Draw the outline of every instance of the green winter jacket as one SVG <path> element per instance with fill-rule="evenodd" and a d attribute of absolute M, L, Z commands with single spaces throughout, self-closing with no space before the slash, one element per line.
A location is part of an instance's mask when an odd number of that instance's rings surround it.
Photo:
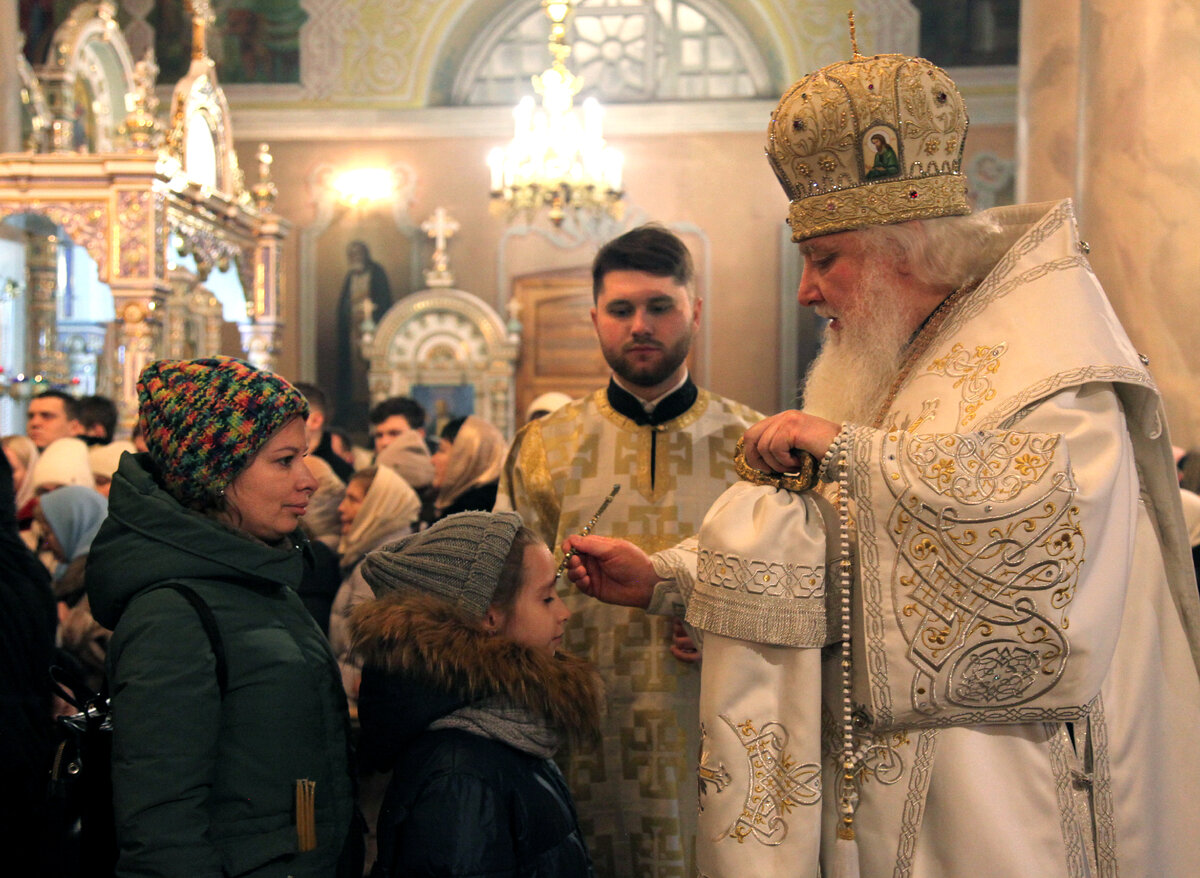
<path fill-rule="evenodd" d="M 325 638 L 291 587 L 301 579 L 302 548 L 275 548 L 245 537 L 198 513 L 185 509 L 156 483 L 148 455 L 124 455 L 112 483 L 109 514 L 93 544 L 85 575 L 94 618 L 114 631 L 107 656 L 114 721 L 113 781 L 121 876 L 333 876 L 352 823 L 353 795 L 348 752 L 348 716 L 338 668 Z M 206 602 L 215 616 L 228 666 L 228 688 L 223 698 L 218 687 L 213 650 L 197 614 L 182 595 L 169 589 L 146 590 L 166 581 L 183 581 Z M 295 796 L 298 779 L 315 781 L 316 849 L 299 852 Z"/>

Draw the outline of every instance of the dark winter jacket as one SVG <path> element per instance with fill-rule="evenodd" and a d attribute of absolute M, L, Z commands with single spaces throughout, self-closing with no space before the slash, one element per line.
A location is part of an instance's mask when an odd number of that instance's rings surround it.
<path fill-rule="evenodd" d="M 362 752 L 370 767 L 395 771 L 379 818 L 376 878 L 414 878 L 420 876 L 510 876 L 524 878 L 585 878 L 594 874 L 565 780 L 552 760 L 461 729 L 428 729 L 430 723 L 466 705 L 497 696 L 544 719 L 546 724 L 581 744 L 591 739 L 597 724 L 599 683 L 583 661 L 567 656 L 551 657 L 503 638 L 488 636 L 479 624 L 443 602 L 434 598 L 391 595 L 357 607 L 352 617 L 356 648 L 365 662 L 359 701 Z"/>
<path fill-rule="evenodd" d="M 125 455 L 113 480 L 108 517 L 92 545 L 86 576 L 92 611 L 98 622 L 114 630 L 107 656 L 114 715 L 113 781 L 120 853 L 119 876 L 333 876 L 351 827 L 353 807 L 346 707 L 337 667 L 323 635 L 290 586 L 301 578 L 302 550 L 297 543 L 281 549 L 255 541 L 181 505 L 156 483 L 148 455 Z M 228 686 L 223 698 L 217 683 L 214 653 L 197 613 L 177 591 L 150 588 L 166 581 L 183 581 L 203 599 L 215 616 L 228 668 Z M 316 849 L 300 853 L 295 811 L 296 781 L 315 780 Z"/>

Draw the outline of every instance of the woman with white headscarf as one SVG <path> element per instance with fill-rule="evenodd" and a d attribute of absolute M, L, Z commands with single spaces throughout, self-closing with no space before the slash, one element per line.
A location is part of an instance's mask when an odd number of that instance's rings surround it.
<path fill-rule="evenodd" d="M 359 563 L 369 551 L 412 532 L 420 511 L 420 499 L 408 483 L 388 466 L 375 466 L 352 474 L 339 510 L 342 533 L 339 550 L 343 581 L 334 600 L 329 622 L 330 642 L 342 670 L 343 683 L 354 716 L 359 679 L 359 664 L 350 657 L 349 613 L 360 603 L 373 599 L 373 593 L 358 571 Z"/>
<path fill-rule="evenodd" d="M 507 444 L 499 430 L 488 421 L 474 415 L 449 421 L 441 432 L 438 451 L 433 455 L 434 473 L 434 486 L 437 490 L 435 506 L 437 520 L 458 512 L 469 511 L 491 511 L 495 504 L 499 478 L 507 450 Z"/>
<path fill-rule="evenodd" d="M 73 437 L 63 437 L 52 442 L 43 450 L 32 470 L 32 489 L 37 496 L 67 485 L 72 485 L 95 489 L 95 482 L 86 444 L 80 439 Z"/>
<path fill-rule="evenodd" d="M 335 598 L 329 620 L 330 643 L 340 666 L 352 720 L 357 725 L 357 699 L 361 677 L 361 659 L 351 653 L 351 635 L 349 617 L 354 607 L 374 599 L 374 593 L 360 572 L 362 559 L 373 549 L 393 542 L 412 533 L 420 515 L 421 501 L 408 482 L 386 464 L 357 471 L 350 479 L 343 499 L 338 509 L 342 525 L 342 536 L 339 548 L 344 579 Z M 367 772 L 359 775 L 358 802 L 368 826 L 365 863 L 369 866 L 376 857 L 376 822 L 390 775 Z"/>
<path fill-rule="evenodd" d="M 28 534 L 34 511 L 33 470 L 40 455 L 35 443 L 23 434 L 11 434 L 0 439 L 0 445 L 11 468 L 17 524 L 23 536 Z"/>

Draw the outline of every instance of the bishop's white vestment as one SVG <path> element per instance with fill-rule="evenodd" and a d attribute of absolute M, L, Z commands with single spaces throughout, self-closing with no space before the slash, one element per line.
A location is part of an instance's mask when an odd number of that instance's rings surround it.
<path fill-rule="evenodd" d="M 876 426 L 846 425 L 822 471 L 849 498 L 852 575 L 849 599 L 852 680 L 854 835 L 862 878 L 1030 878 L 1034 876 L 1186 876 L 1199 874 L 1200 686 L 1196 657 L 1200 614 L 1171 451 L 1155 386 L 1090 270 L 1069 203 L 998 209 L 995 214 L 1014 242 L 983 282 L 917 335 L 912 362 Z M 688 621 L 703 631 L 700 870 L 707 878 L 832 876 L 844 755 L 838 515 L 826 500 L 742 484 L 716 504 L 698 539 L 654 557 L 662 582 L 651 608 L 674 613 L 686 602 Z M 767 534 L 755 558 L 737 548 L 755 540 L 738 530 Z"/>
<path fill-rule="evenodd" d="M 636 405 L 631 396 L 610 385 L 528 424 L 517 435 L 502 474 L 497 508 L 514 508 L 560 557 L 564 538 L 581 531 L 616 483 L 622 488 L 592 532 L 626 539 L 653 553 L 697 532 L 707 509 L 737 477 L 732 460 L 737 439 L 763 415 L 696 386 L 689 381 L 655 410 L 668 421 L 641 424 L 614 408 L 611 399 Z M 601 604 L 572 589 L 563 596 L 573 614 L 567 624 L 566 649 L 593 662 L 605 682 L 607 707 L 600 748 L 572 754 L 564 768 L 600 876 L 684 876 L 695 834 L 697 795 L 692 768 L 697 750 L 698 666 L 679 662 L 670 653 L 671 623 L 638 610 Z"/>

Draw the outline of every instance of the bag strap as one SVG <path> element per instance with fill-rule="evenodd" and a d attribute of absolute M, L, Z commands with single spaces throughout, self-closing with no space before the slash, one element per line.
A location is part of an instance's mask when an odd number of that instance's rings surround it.
<path fill-rule="evenodd" d="M 196 612 L 209 640 L 216 664 L 216 673 L 220 694 L 223 700 L 228 688 L 228 672 L 225 651 L 216 618 L 211 609 L 195 590 L 181 582 L 171 581 L 154 586 L 145 593 L 164 588 L 174 590 L 186 599 Z"/>

